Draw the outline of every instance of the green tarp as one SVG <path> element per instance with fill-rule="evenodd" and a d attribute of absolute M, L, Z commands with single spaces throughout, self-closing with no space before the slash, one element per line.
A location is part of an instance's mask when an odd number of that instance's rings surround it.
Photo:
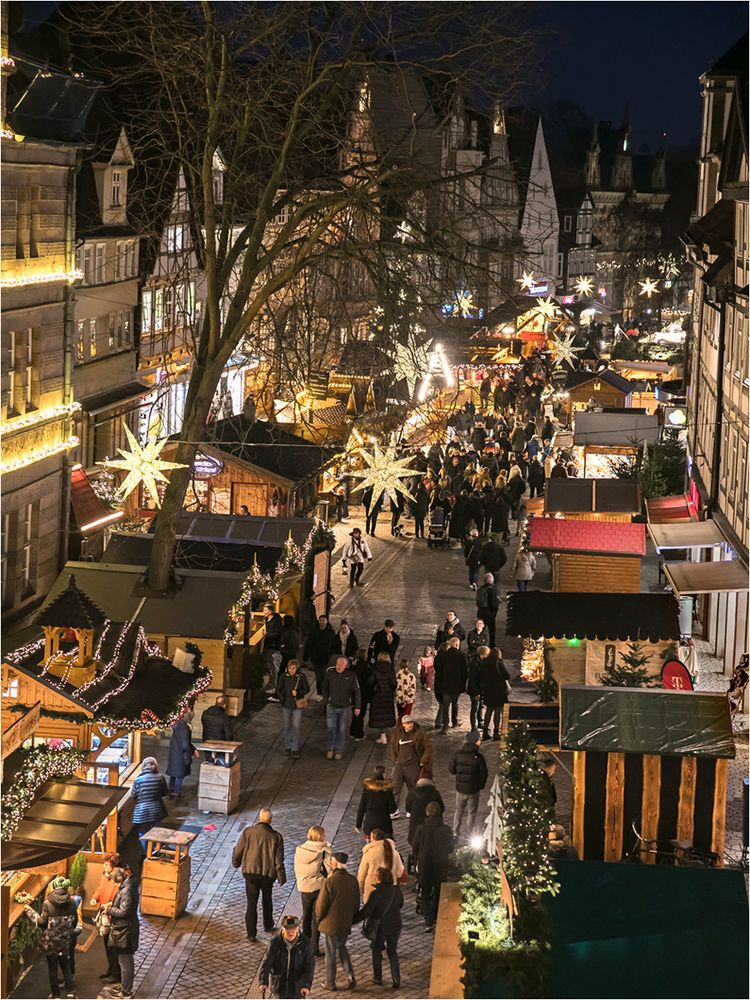
<path fill-rule="evenodd" d="M 730 758 L 736 756 L 726 695 L 712 693 L 594 686 L 572 685 L 562 687 L 560 694 L 560 744 L 562 749 L 571 750 Z"/>

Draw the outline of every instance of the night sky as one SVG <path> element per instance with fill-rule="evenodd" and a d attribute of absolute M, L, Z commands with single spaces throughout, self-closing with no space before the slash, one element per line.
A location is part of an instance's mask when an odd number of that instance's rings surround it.
<path fill-rule="evenodd" d="M 550 0 L 537 5 L 532 21 L 545 32 L 555 32 L 543 42 L 545 52 L 538 89 L 528 97 L 529 103 L 543 107 L 550 101 L 570 99 L 580 104 L 593 118 L 621 123 L 625 104 L 629 103 L 635 150 L 646 141 L 653 151 L 666 131 L 668 146 L 684 146 L 699 137 L 701 105 L 698 77 L 748 29 L 748 3 L 738 2 L 565 2 Z"/>

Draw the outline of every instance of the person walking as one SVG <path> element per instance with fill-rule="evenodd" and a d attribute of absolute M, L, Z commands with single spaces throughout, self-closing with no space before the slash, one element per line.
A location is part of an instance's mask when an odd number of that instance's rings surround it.
<path fill-rule="evenodd" d="M 424 647 L 418 661 L 420 681 L 421 685 L 425 690 L 432 691 L 434 682 L 434 670 L 435 650 L 429 645 Z"/>
<path fill-rule="evenodd" d="M 168 814 L 164 799 L 169 792 L 164 776 L 160 774 L 156 758 L 150 756 L 143 759 L 141 766 L 141 772 L 134 780 L 130 790 L 130 797 L 135 803 L 133 814 L 133 825 L 140 842 L 142 853 L 146 854 L 146 844 L 142 837 Z"/>
<path fill-rule="evenodd" d="M 545 478 L 545 470 L 539 453 L 536 453 L 530 461 L 528 472 L 528 481 L 530 494 L 530 498 L 541 497 L 544 495 Z"/>
<path fill-rule="evenodd" d="M 393 791 L 393 781 L 385 775 L 385 766 L 377 765 L 373 769 L 372 776 L 364 778 L 355 824 L 357 831 L 363 832 L 368 839 L 374 829 L 382 829 L 388 837 L 393 837 L 393 832 L 391 816 L 397 812 L 397 806 Z"/>
<path fill-rule="evenodd" d="M 536 558 L 526 545 L 521 545 L 517 551 L 513 566 L 513 573 L 519 593 L 527 591 L 529 582 L 532 580 L 536 569 Z"/>
<path fill-rule="evenodd" d="M 434 784 L 432 767 L 422 767 L 415 788 L 409 791 L 406 798 L 406 810 L 409 817 L 409 824 L 407 838 L 409 845 L 413 848 L 416 831 L 425 822 L 427 805 L 432 801 L 438 804 L 441 817 L 445 807 L 441 794 Z"/>
<path fill-rule="evenodd" d="M 23 908 L 27 916 L 42 932 L 39 942 L 40 948 L 46 957 L 50 987 L 50 996 L 57 999 L 61 996 L 58 972 L 62 973 L 64 987 L 67 997 L 74 997 L 74 975 L 70 958 L 71 947 L 75 939 L 78 922 L 78 912 L 76 904 L 69 891 L 71 882 L 63 876 L 58 876 L 51 882 L 51 890 L 44 901 L 40 913 L 28 905 Z"/>
<path fill-rule="evenodd" d="M 400 636 L 395 630 L 395 624 L 393 620 L 389 618 L 384 621 L 384 627 L 372 634 L 368 650 L 368 658 L 373 665 L 381 652 L 387 652 L 392 663 L 395 663 L 395 658 L 396 652 L 400 643 Z"/>
<path fill-rule="evenodd" d="M 291 659 L 296 659 L 298 655 L 300 643 L 300 637 L 294 617 L 291 615 L 283 615 L 283 629 L 280 648 L 282 656 L 280 669 L 284 670 Z"/>
<path fill-rule="evenodd" d="M 281 647 L 283 631 L 283 621 L 281 616 L 276 610 L 273 603 L 264 603 L 262 610 L 264 621 L 263 657 L 269 677 L 268 687 L 272 692 L 275 688 L 282 659 Z"/>
<path fill-rule="evenodd" d="M 102 869 L 101 879 L 90 901 L 90 905 L 96 908 L 94 923 L 99 929 L 99 933 L 103 942 L 107 959 L 107 970 L 99 976 L 104 985 L 113 985 L 120 982 L 120 971 L 116 953 L 108 946 L 107 933 L 103 933 L 104 929 L 101 922 L 106 921 L 105 927 L 109 927 L 108 904 L 112 902 L 120 886 L 112 879 L 112 874 L 120 865 L 121 861 L 119 853 L 114 852 L 105 854 Z"/>
<path fill-rule="evenodd" d="M 494 719 L 492 741 L 499 741 L 504 706 L 509 701 L 509 675 L 502 659 L 501 651 L 495 648 L 486 653 L 480 660 L 479 675 L 479 680 L 485 711 L 483 730 L 483 740 L 488 741 L 490 726 Z"/>
<path fill-rule="evenodd" d="M 226 712 L 226 698 L 223 694 L 216 697 L 214 705 L 205 709 L 201 716 L 202 734 L 203 741 L 231 741 L 233 730 L 231 721 Z M 215 758 L 212 752 L 204 750 L 203 754 L 207 763 L 223 765 L 226 756 L 218 753 Z"/>
<path fill-rule="evenodd" d="M 470 698 L 470 730 L 475 730 L 481 728 L 483 723 L 483 705 L 480 672 L 480 656 L 489 654 L 489 647 L 480 645 L 468 658 L 467 692 Z M 486 628 L 482 631 L 487 632 Z"/>
<path fill-rule="evenodd" d="M 420 481 L 414 500 L 411 505 L 414 518 L 415 537 L 425 539 L 425 522 L 429 507 L 429 494 L 423 481 Z"/>
<path fill-rule="evenodd" d="M 351 660 L 356 654 L 358 647 L 358 640 L 356 635 L 350 627 L 348 622 L 345 618 L 341 623 L 339 630 L 335 633 L 335 637 L 333 643 L 332 653 L 345 656 Z"/>
<path fill-rule="evenodd" d="M 351 662 L 351 669 L 356 675 L 360 690 L 361 706 L 360 715 L 352 715 L 349 736 L 358 742 L 364 739 L 364 726 L 372 685 L 372 668 L 367 659 L 366 649 L 359 648 Z"/>
<path fill-rule="evenodd" d="M 362 493 L 362 504 L 365 510 L 366 516 L 366 533 L 374 537 L 376 533 L 377 522 L 379 514 L 382 509 L 384 497 L 383 491 L 374 503 L 372 499 L 373 491 L 373 487 L 369 487 Z"/>
<path fill-rule="evenodd" d="M 262 998 L 266 997 L 270 989 L 276 998 L 304 998 L 310 994 L 314 977 L 315 959 L 311 942 L 301 931 L 299 919 L 295 916 L 286 915 L 282 918 L 280 932 L 272 937 L 266 949 L 259 971 L 259 991 Z"/>
<path fill-rule="evenodd" d="M 421 768 L 431 767 L 432 747 L 428 736 L 411 715 L 405 715 L 394 729 L 391 738 L 391 754 L 394 764 L 392 775 L 396 808 L 391 818 L 400 817 L 399 804 L 402 789 L 405 783 L 408 793 L 415 788 Z"/>
<path fill-rule="evenodd" d="M 328 737 L 327 759 L 341 760 L 349 731 L 353 712 L 356 717 L 361 713 L 361 696 L 356 675 L 349 667 L 349 662 L 346 657 L 338 656 L 334 665 L 327 670 L 323 683 L 323 701 L 325 705 Z"/>
<path fill-rule="evenodd" d="M 436 800 L 426 805 L 424 822 L 416 830 L 414 837 L 413 850 L 416 866 L 417 882 L 421 891 L 422 909 L 426 933 L 434 931 L 439 903 L 441 885 L 446 881 L 449 857 L 454 847 L 454 838 L 450 828 L 443 821 L 440 805 Z"/>
<path fill-rule="evenodd" d="M 279 677 L 276 694 L 281 705 L 283 718 L 283 738 L 285 754 L 299 760 L 299 743 L 300 729 L 303 710 L 307 707 L 307 696 L 310 690 L 309 682 L 299 668 L 299 663 L 295 658 L 288 662 L 285 670 Z"/>
<path fill-rule="evenodd" d="M 477 616 L 474 626 L 467 635 L 467 654 L 470 656 L 477 653 L 479 648 L 488 645 L 488 641 L 489 635 L 487 627 L 483 619 Z"/>
<path fill-rule="evenodd" d="M 386 836 L 385 832 L 379 828 L 372 832 L 369 842 L 364 845 L 357 878 L 364 902 L 366 902 L 377 883 L 377 872 L 379 868 L 384 867 L 391 872 L 394 882 L 398 883 L 406 871 L 394 840 Z"/>
<path fill-rule="evenodd" d="M 360 906 L 360 894 L 358 880 L 346 870 L 349 857 L 346 852 L 337 852 L 332 855 L 331 864 L 331 873 L 325 880 L 316 904 L 316 915 L 320 932 L 326 936 L 325 960 L 326 976 L 326 990 L 337 991 L 336 978 L 337 962 L 340 962 L 347 979 L 347 985 L 351 991 L 356 987 L 356 979 L 346 943 L 351 931 L 352 925 Z"/>
<path fill-rule="evenodd" d="M 388 957 L 393 988 L 399 988 L 401 983 L 398 953 L 398 943 L 402 928 L 401 910 L 403 906 L 403 894 L 399 886 L 395 885 L 391 872 L 384 866 L 376 872 L 376 886 L 355 918 L 356 922 L 363 921 L 363 933 L 371 942 L 373 974 L 373 985 L 383 986 L 382 971 L 382 953 L 385 948 Z"/>
<path fill-rule="evenodd" d="M 454 637 L 458 638 L 459 644 L 466 638 L 466 632 L 454 610 L 448 610 L 446 619 L 442 627 L 438 628 L 436 635 L 436 646 Z"/>
<path fill-rule="evenodd" d="M 479 794 L 486 784 L 488 776 L 487 763 L 479 748 L 481 743 L 481 734 L 474 729 L 467 736 L 463 747 L 455 753 L 449 765 L 449 772 L 456 776 L 456 794 L 453 827 L 453 836 L 457 842 L 465 816 L 467 824 L 469 837 L 473 834 L 476 824 Z"/>
<path fill-rule="evenodd" d="M 247 939 L 252 943 L 257 942 L 257 908 L 259 895 L 262 899 L 263 924 L 265 932 L 270 933 L 274 930 L 272 888 L 276 880 L 282 887 L 286 881 L 286 871 L 284 863 L 284 843 L 282 835 L 272 827 L 272 811 L 264 807 L 259 813 L 257 824 L 244 828 L 232 852 L 232 864 L 234 868 L 241 868 L 245 882 L 247 906 L 245 918 Z"/>
<path fill-rule="evenodd" d="M 468 570 L 469 584 L 470 589 L 476 590 L 479 578 L 481 562 L 482 544 L 478 529 L 475 528 L 470 531 L 468 536 L 464 543 L 464 559 Z"/>
<path fill-rule="evenodd" d="M 383 651 L 377 655 L 373 671 L 372 687 L 370 697 L 370 709 L 369 724 L 371 728 L 378 729 L 379 733 L 376 742 L 383 744 L 387 743 L 386 731 L 395 725 L 396 719 L 394 700 L 396 685 L 396 677 L 393 664 L 387 652 Z"/>
<path fill-rule="evenodd" d="M 130 867 L 124 866 L 112 872 L 115 879 L 119 883 L 118 891 L 107 911 L 110 922 L 108 945 L 116 953 L 120 971 L 120 983 L 107 990 L 107 996 L 117 1000 L 128 1000 L 133 994 L 135 967 L 134 956 L 138 949 L 140 933 L 139 906 L 139 885 Z"/>
<path fill-rule="evenodd" d="M 362 586 L 361 579 L 364 567 L 365 561 L 372 561 L 373 557 L 366 539 L 362 536 L 361 529 L 355 528 L 350 534 L 350 539 L 344 548 L 342 558 L 342 565 L 346 573 L 347 563 L 350 563 L 350 574 L 349 585 L 351 589 L 355 586 Z"/>
<path fill-rule="evenodd" d="M 329 664 L 333 651 L 335 640 L 335 633 L 328 620 L 327 615 L 320 615 L 317 620 L 317 624 L 309 633 L 304 647 L 303 654 L 304 659 L 312 665 L 316 680 L 316 692 L 319 700 L 322 699 L 323 684 L 326 670 Z"/>
<path fill-rule="evenodd" d="M 487 627 L 488 637 L 488 643 L 490 647 L 494 646 L 496 637 L 496 619 L 500 605 L 500 599 L 495 582 L 496 576 L 491 573 L 485 573 L 484 582 L 477 592 L 476 600 L 477 610 L 477 617 L 483 621 Z"/>
<path fill-rule="evenodd" d="M 411 671 L 408 659 L 401 659 L 396 676 L 396 704 L 399 721 L 406 715 L 411 715 L 416 694 L 417 682 L 415 675 Z"/>
<path fill-rule="evenodd" d="M 168 792 L 170 797 L 181 797 L 182 786 L 185 777 L 191 773 L 192 759 L 200 756 L 192 743 L 191 729 L 183 717 L 173 723 L 168 755 L 168 761 L 166 772 L 169 777 L 169 783 Z"/>
<path fill-rule="evenodd" d="M 324 828 L 320 826 L 313 826 L 308 829 L 306 841 L 295 849 L 294 866 L 296 884 L 302 900 L 302 932 L 312 943 L 314 953 L 316 957 L 320 956 L 320 937 L 315 910 L 318 897 L 326 878 L 331 870 L 331 845 L 327 842 Z"/>
<path fill-rule="evenodd" d="M 451 717 L 450 721 L 453 728 L 458 727 L 458 701 L 461 693 L 465 692 L 468 672 L 468 665 L 466 657 L 459 649 L 459 639 L 454 636 L 446 644 L 445 650 L 440 650 L 435 661 L 435 695 L 440 705 L 435 725 L 445 736 L 449 723 L 449 711 Z"/>

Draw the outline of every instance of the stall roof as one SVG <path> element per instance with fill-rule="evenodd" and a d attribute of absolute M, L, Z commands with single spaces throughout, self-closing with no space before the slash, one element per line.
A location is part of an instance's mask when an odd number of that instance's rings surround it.
<path fill-rule="evenodd" d="M 610 752 L 724 758 L 734 758 L 735 750 L 727 698 L 724 694 L 653 689 L 572 685 L 561 687 L 560 746 L 565 750 Z"/>
<path fill-rule="evenodd" d="M 716 524 L 713 520 L 659 524 L 649 524 L 648 529 L 657 550 L 697 548 L 707 548 L 721 544 L 726 540 Z"/>
<path fill-rule="evenodd" d="M 4 870 L 41 866 L 69 857 L 87 845 L 93 833 L 129 792 L 127 788 L 91 784 L 73 779 L 62 780 L 53 779 L 43 785 L 21 821 L 12 839 L 2 843 L 2 861 Z"/>
<path fill-rule="evenodd" d="M 596 512 L 640 514 L 641 506 L 640 488 L 636 479 L 622 479 L 562 478 L 548 478 L 545 485 L 545 511 L 549 513 L 561 512 L 580 513 Z"/>
<path fill-rule="evenodd" d="M 666 524 L 680 522 L 696 521 L 698 517 L 697 509 L 687 493 L 674 496 L 653 499 L 645 501 L 649 523 L 656 524 Z"/>
<path fill-rule="evenodd" d="M 102 610 L 89 598 L 88 594 L 77 586 L 76 577 L 73 573 L 61 574 L 49 596 L 43 608 L 34 620 L 36 625 L 85 629 L 95 629 L 103 624 L 106 617 Z M 65 585 L 57 586 L 63 579 Z"/>
<path fill-rule="evenodd" d="M 660 432 L 659 419 L 657 414 L 630 413 L 626 411 L 617 413 L 576 412 L 575 417 L 574 442 L 576 446 L 584 445 L 601 448 L 612 447 L 628 447 L 640 445 L 645 441 L 650 442 L 658 440 Z"/>
<path fill-rule="evenodd" d="M 695 563 L 691 562 L 682 562 L 664 563 L 665 576 L 677 596 L 716 593 L 741 592 L 749 589 L 748 572 L 738 560 L 727 560 Z"/>
<path fill-rule="evenodd" d="M 568 390 L 577 389 L 591 382 L 603 382 L 625 395 L 632 394 L 633 386 L 631 382 L 617 372 L 609 369 L 596 372 L 582 371 L 572 371 L 568 374 L 565 385 Z"/>
<path fill-rule="evenodd" d="M 586 520 L 570 520 L 558 518 L 535 518 L 529 521 L 529 547 L 535 551 L 601 554 L 625 556 L 646 556 L 645 536 L 645 525 L 640 524 Z"/>
<path fill-rule="evenodd" d="M 506 634 L 537 638 L 570 638 L 607 640 L 677 640 L 680 636 L 678 602 L 672 594 L 617 594 L 528 591 L 508 594 Z"/>
<path fill-rule="evenodd" d="M 113 511 L 107 508 L 95 492 L 82 466 L 78 465 L 71 470 L 71 499 L 74 517 L 80 531 L 84 537 L 107 526 L 111 527 L 116 522 L 124 518 L 124 513 L 121 509 Z"/>

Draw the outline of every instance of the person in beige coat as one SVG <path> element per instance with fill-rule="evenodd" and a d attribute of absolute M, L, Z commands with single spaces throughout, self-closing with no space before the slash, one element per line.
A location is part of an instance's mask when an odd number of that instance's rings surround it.
<path fill-rule="evenodd" d="M 385 868 L 391 871 L 394 884 L 398 884 L 403 875 L 405 870 L 403 862 L 393 840 L 386 837 L 382 830 L 372 830 L 370 841 L 364 847 L 358 873 L 358 879 L 360 890 L 363 895 L 363 901 L 366 902 L 370 894 L 379 883 L 378 868 Z"/>
<path fill-rule="evenodd" d="M 319 946 L 320 934 L 315 913 L 316 902 L 327 876 L 331 870 L 331 845 L 327 842 L 324 828 L 320 826 L 312 826 L 307 832 L 307 840 L 296 848 L 294 858 L 294 867 L 296 883 L 302 899 L 302 930 L 304 935 L 311 940 L 316 957 L 321 955 Z"/>

